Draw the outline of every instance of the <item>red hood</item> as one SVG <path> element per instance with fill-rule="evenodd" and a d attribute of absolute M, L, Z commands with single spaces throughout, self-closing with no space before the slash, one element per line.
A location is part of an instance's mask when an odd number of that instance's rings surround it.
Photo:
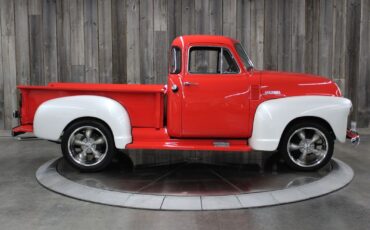
<path fill-rule="evenodd" d="M 271 98 L 291 96 L 310 95 L 340 96 L 341 96 L 340 90 L 336 84 L 331 80 L 327 78 L 315 75 L 299 73 L 282 72 L 270 71 L 256 71 L 256 74 L 260 74 L 261 78 L 261 93 L 264 97 Z"/>

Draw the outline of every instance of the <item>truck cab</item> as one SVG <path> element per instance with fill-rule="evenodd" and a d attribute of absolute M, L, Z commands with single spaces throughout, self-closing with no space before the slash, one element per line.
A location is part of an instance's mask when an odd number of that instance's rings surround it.
<path fill-rule="evenodd" d="M 259 76 L 253 73 L 253 66 L 241 45 L 235 40 L 219 36 L 188 36 L 184 37 L 180 37 L 174 40 L 171 47 L 169 72 L 168 81 L 168 91 L 167 126 L 169 135 L 173 137 L 196 138 L 246 138 L 250 137 L 252 125 L 251 110 L 255 109 L 252 99 L 259 100 Z M 251 91 L 252 87 L 256 90 Z"/>
<path fill-rule="evenodd" d="M 166 85 L 91 84 L 83 83 L 50 83 L 46 86 L 17 86 L 21 92 L 22 105 L 19 112 L 14 112 L 20 119 L 20 125 L 12 130 L 14 135 L 26 132 L 33 132 L 38 137 L 61 143 L 62 152 L 65 158 L 75 167 L 84 171 L 98 171 L 108 166 L 114 154 L 120 149 L 153 149 L 235 151 L 247 152 L 251 150 L 278 151 L 291 168 L 307 171 L 319 169 L 329 162 L 333 153 L 335 139 L 343 143 L 347 136 L 357 143 L 360 138 L 357 134 L 346 129 L 348 116 L 351 106 L 350 100 L 343 98 L 337 85 L 329 79 L 309 74 L 256 70 L 240 42 L 224 36 L 196 35 L 179 36 L 172 42 L 169 55 L 168 80 Z"/>

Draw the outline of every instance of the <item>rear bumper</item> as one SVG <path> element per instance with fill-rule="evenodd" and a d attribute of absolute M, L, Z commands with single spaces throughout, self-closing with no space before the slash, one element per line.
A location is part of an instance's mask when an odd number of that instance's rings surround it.
<path fill-rule="evenodd" d="M 349 139 L 350 139 L 351 143 L 355 145 L 358 145 L 360 142 L 360 135 L 355 131 L 351 129 L 347 129 L 346 138 Z"/>
<path fill-rule="evenodd" d="M 12 129 L 12 136 L 17 136 L 21 134 L 29 132 L 33 132 L 33 126 L 31 125 L 20 125 L 22 126 L 18 126 Z"/>

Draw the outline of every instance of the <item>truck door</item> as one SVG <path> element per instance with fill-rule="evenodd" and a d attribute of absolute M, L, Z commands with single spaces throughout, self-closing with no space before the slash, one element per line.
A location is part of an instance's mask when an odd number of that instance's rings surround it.
<path fill-rule="evenodd" d="M 187 70 L 182 80 L 183 93 L 182 98 L 182 137 L 189 137 L 228 138 L 248 138 L 250 85 L 249 80 L 249 75 L 243 72 L 237 63 L 231 51 L 227 48 L 223 47 L 194 46 L 190 48 L 188 53 Z"/>

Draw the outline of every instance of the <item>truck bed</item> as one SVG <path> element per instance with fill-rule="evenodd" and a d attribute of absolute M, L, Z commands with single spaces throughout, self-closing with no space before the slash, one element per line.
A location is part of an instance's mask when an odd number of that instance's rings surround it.
<path fill-rule="evenodd" d="M 120 103 L 127 111 L 130 117 L 132 128 L 162 128 L 164 120 L 164 109 L 163 100 L 164 102 L 165 89 L 164 85 L 150 85 L 128 84 L 97 84 L 75 83 L 50 83 L 46 86 L 17 86 L 21 93 L 22 103 L 20 114 L 21 118 L 21 125 L 17 130 L 20 132 L 32 132 L 32 125 L 35 113 L 38 107 L 44 102 L 51 99 L 62 97 L 80 95 L 92 95 L 108 97 Z"/>

